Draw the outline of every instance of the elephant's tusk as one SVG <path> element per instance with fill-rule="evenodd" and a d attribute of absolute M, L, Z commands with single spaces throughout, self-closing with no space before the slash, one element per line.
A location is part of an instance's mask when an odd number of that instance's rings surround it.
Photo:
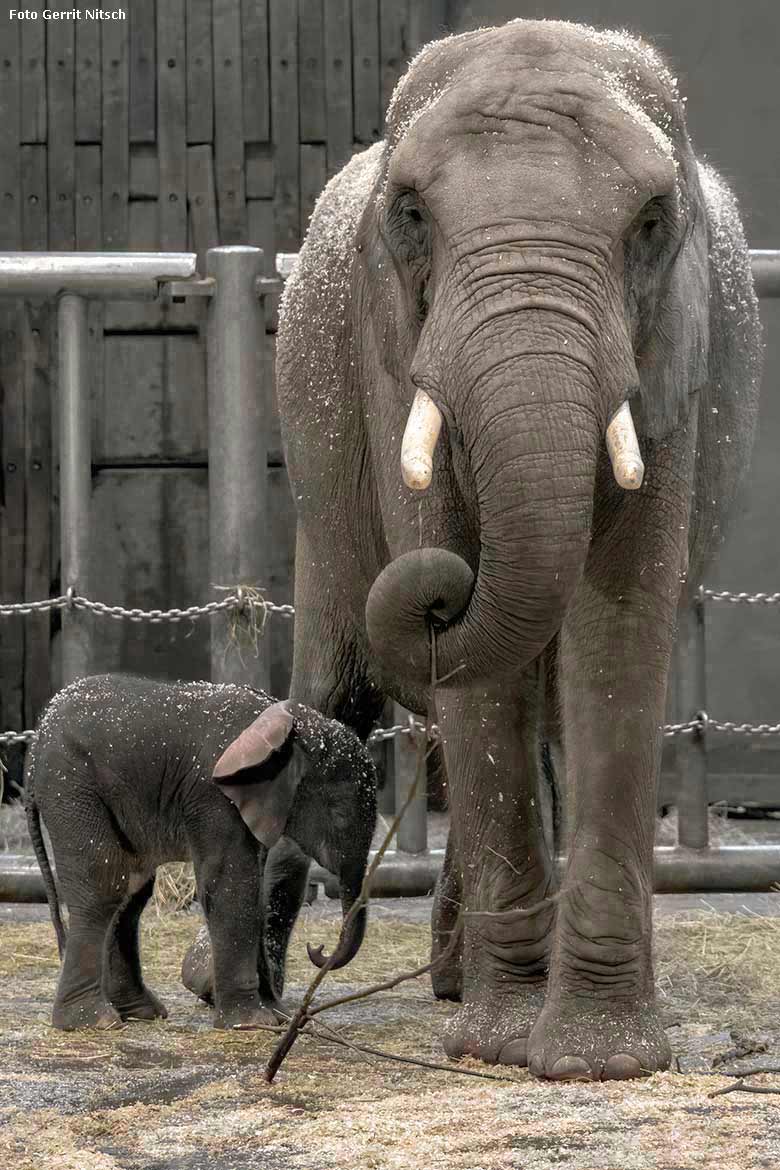
<path fill-rule="evenodd" d="M 616 481 L 624 489 L 635 490 L 641 487 L 645 470 L 628 401 L 625 401 L 614 416 L 606 431 L 606 443 Z"/>
<path fill-rule="evenodd" d="M 404 482 L 408 487 L 417 490 L 425 490 L 430 486 L 433 466 L 432 457 L 441 430 L 442 417 L 438 408 L 429 396 L 422 390 L 418 389 L 413 402 L 403 437 L 401 456 L 402 474 Z"/>

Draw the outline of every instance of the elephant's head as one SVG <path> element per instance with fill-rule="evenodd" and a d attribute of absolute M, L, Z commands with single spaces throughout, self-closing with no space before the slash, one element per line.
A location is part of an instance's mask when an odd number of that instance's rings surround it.
<path fill-rule="evenodd" d="M 296 841 L 300 847 L 338 878 L 345 918 L 360 893 L 376 818 L 376 778 L 373 762 L 361 741 L 343 725 L 299 704 L 275 702 L 260 714 L 225 750 L 214 768 L 213 779 L 236 806 L 253 835 L 268 849 L 284 835 Z M 332 967 L 342 967 L 358 952 L 366 929 L 366 907 L 356 912 L 333 957 Z M 325 961 L 321 949 L 308 948 L 312 961 L 319 966 Z"/>
<path fill-rule="evenodd" d="M 421 682 L 428 677 L 428 623 L 438 623 L 438 674 L 461 668 L 461 680 L 512 675 L 535 658 L 555 634 L 584 570 L 594 524 L 626 506 L 629 492 L 642 488 L 644 456 L 687 416 L 689 398 L 707 379 L 708 226 L 700 182 L 674 80 L 652 50 L 625 34 L 603 34 L 565 23 L 519 21 L 433 43 L 416 58 L 391 101 L 379 180 L 360 222 L 356 257 L 362 308 L 371 321 L 376 357 L 406 419 L 395 490 L 434 491 L 445 466 L 470 533 L 472 551 L 415 547 L 392 560 L 370 589 L 366 614 L 371 644 L 388 672 Z"/>

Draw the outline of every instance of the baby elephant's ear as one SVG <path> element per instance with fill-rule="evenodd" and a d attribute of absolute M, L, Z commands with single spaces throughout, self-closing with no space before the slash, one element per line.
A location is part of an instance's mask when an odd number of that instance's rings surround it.
<path fill-rule="evenodd" d="M 292 742 L 293 718 L 284 703 L 275 703 L 262 712 L 225 750 L 215 765 L 212 777 L 222 791 L 236 806 L 253 835 L 269 849 L 284 832 L 300 777 L 294 756 Z"/>

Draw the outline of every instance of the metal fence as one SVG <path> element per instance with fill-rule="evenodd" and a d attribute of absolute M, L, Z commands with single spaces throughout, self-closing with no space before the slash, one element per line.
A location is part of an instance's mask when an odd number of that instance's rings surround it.
<path fill-rule="evenodd" d="M 228 597 L 184 609 L 146 610 L 106 604 L 89 598 L 91 451 L 90 395 L 87 374 L 87 299 L 91 297 L 183 299 L 204 296 L 208 301 L 206 335 L 209 445 L 210 578 L 249 583 L 266 580 L 267 457 L 270 423 L 264 408 L 267 396 L 259 392 L 265 336 L 263 297 L 280 290 L 281 280 L 262 276 L 263 254 L 259 248 L 219 247 L 207 252 L 206 277 L 197 275 L 195 254 L 133 253 L 0 253 L 0 295 L 57 296 L 59 334 L 60 520 L 63 596 L 0 607 L 0 620 L 60 609 L 63 617 L 63 683 L 90 673 L 92 617 L 152 623 L 211 620 L 211 679 L 244 682 L 268 689 L 267 664 L 260 641 L 258 653 L 246 663 L 224 654 L 225 615 L 255 626 L 270 614 L 294 617 L 293 606 L 277 606 L 240 584 Z M 762 736 L 780 734 L 780 725 L 721 722 L 707 714 L 704 675 L 705 603 L 780 604 L 780 594 L 716 592 L 702 588 L 683 612 L 677 651 L 681 706 L 689 719 L 660 729 L 666 737 L 679 736 L 679 826 L 677 847 L 655 849 L 657 890 L 765 890 L 780 882 L 780 847 L 709 847 L 707 810 L 707 737 L 713 732 Z M 427 801 L 423 790 L 408 808 L 398 834 L 398 849 L 381 865 L 375 887 L 382 894 L 410 894 L 430 891 L 441 866 L 443 851 L 427 849 Z M 390 759 L 397 806 L 404 799 L 415 773 L 414 736 L 425 728 L 397 706 L 395 724 L 372 733 L 371 742 L 392 744 Z M 780 250 L 751 253 L 755 286 L 759 296 L 780 296 Z M 31 874 L 16 883 L 0 871 L 0 897 L 41 889 Z M 33 730 L 0 733 L 0 747 L 32 741 Z M 279 254 L 276 267 L 283 279 L 294 269 L 295 254 Z M 331 886 L 331 876 L 314 868 L 313 876 Z"/>

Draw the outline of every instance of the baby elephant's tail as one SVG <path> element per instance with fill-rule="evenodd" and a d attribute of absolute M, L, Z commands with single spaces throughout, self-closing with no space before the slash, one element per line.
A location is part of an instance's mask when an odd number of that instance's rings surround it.
<path fill-rule="evenodd" d="M 43 879 L 52 920 L 56 934 L 59 953 L 61 960 L 64 953 L 67 934 L 61 915 L 58 894 L 42 835 L 40 813 L 33 795 L 25 794 L 25 808 L 29 832 Z"/>

